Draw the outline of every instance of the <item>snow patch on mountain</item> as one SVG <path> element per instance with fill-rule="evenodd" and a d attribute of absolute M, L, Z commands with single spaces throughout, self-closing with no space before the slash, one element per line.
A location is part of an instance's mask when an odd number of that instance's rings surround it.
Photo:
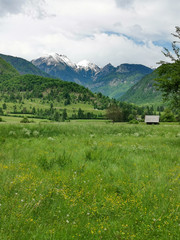
<path fill-rule="evenodd" d="M 76 68 L 76 64 L 72 63 L 68 57 L 67 56 L 56 53 L 52 53 L 48 54 L 40 58 L 44 63 L 45 61 L 48 66 L 51 65 L 55 65 L 59 63 L 64 63 L 62 64 L 67 65 L 73 68 Z"/>
<path fill-rule="evenodd" d="M 100 69 L 96 64 L 89 62 L 91 61 L 85 60 L 83 60 L 77 63 L 77 68 L 80 69 L 85 69 L 86 71 L 91 70 L 96 71 L 94 72 L 98 72 Z"/>

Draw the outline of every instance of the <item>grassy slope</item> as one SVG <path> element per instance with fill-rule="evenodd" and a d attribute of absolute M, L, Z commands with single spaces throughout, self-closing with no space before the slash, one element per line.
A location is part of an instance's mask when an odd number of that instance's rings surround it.
<path fill-rule="evenodd" d="M 7 109 L 3 110 L 6 115 L 10 112 L 14 112 L 14 106 L 16 106 L 16 111 L 21 112 L 25 107 L 30 113 L 33 107 L 41 109 L 49 109 L 52 102 L 54 108 L 60 110 L 67 109 L 68 117 L 72 117 L 72 114 L 78 113 L 78 109 L 81 108 L 85 113 L 90 112 L 96 114 L 96 115 L 105 113 L 103 111 L 99 111 L 95 110 L 92 101 L 98 101 L 96 102 L 104 101 L 99 99 L 91 92 L 87 89 L 75 83 L 64 82 L 64 81 L 58 79 L 46 78 L 40 76 L 30 75 L 25 75 L 21 76 L 15 76 L 1 83 L 0 82 L 0 86 L 2 93 L 8 95 L 8 93 L 21 94 L 21 95 L 26 93 L 33 94 L 29 99 L 24 99 L 20 102 L 17 100 L 16 102 L 12 102 L 6 101 Z M 46 95 L 51 92 L 51 89 L 56 92 L 51 100 L 43 100 L 41 96 L 38 98 L 33 95 L 37 94 L 43 93 L 42 94 Z M 71 95 L 71 104 L 65 106 L 64 103 L 65 99 L 63 94 L 67 92 Z M 85 95 L 89 97 L 89 101 L 78 101 L 77 98 L 80 95 Z M 4 99 L 0 99 L 0 107 L 3 106 Z M 60 96 L 61 99 L 59 103 L 57 100 L 57 96 Z"/>
<path fill-rule="evenodd" d="M 154 86 L 154 80 L 157 76 L 157 73 L 155 72 L 152 73 L 146 76 L 136 84 L 128 90 L 126 94 L 119 99 L 122 101 L 124 101 L 137 104 L 161 104 L 162 102 L 162 97 L 160 92 L 156 91 L 155 87 Z"/>
<path fill-rule="evenodd" d="M 33 65 L 32 63 L 22 58 L 16 57 L 0 54 L 0 57 L 4 59 L 4 60 L 10 64 L 21 74 L 31 74 L 47 77 L 49 77 L 49 75 Z"/>
<path fill-rule="evenodd" d="M 0 124 L 0 141 L 1 145 L 0 158 L 0 213 L 1 225 L 0 238 L 9 240 L 16 239 L 20 240 L 31 239 L 39 240 L 50 239 L 59 239 L 64 240 L 75 239 L 94 240 L 104 239 L 157 240 L 179 239 L 178 207 L 179 187 L 178 175 L 179 171 L 180 141 L 179 135 L 180 131 L 180 125 L 170 125 L 148 126 L 144 125 L 134 126 L 126 124 L 106 124 L 102 122 L 92 123 L 75 123 L 71 122 L 58 124 L 18 124 L 14 125 Z"/>
<path fill-rule="evenodd" d="M 14 112 L 14 106 L 16 105 L 17 112 L 20 112 L 24 109 L 22 108 L 26 108 L 29 113 L 31 111 L 33 107 L 45 110 L 46 109 L 48 110 L 50 107 L 50 103 L 52 102 L 44 102 L 39 99 L 35 98 L 37 99 L 33 99 L 33 101 L 29 100 L 25 100 L 23 101 L 24 103 L 23 104 L 19 103 L 6 103 L 7 107 L 6 111 L 5 109 L 4 112 L 5 116 L 6 114 L 11 115 L 11 116 L 10 120 L 8 117 L 2 116 L 1 116 L 4 121 L 8 122 L 12 122 L 12 119 L 13 116 L 17 116 L 21 117 L 21 118 L 18 118 L 14 119 L 13 121 L 18 122 L 20 122 L 24 116 L 26 116 L 30 119 L 31 118 L 33 118 L 33 121 L 37 121 L 36 120 L 32 114 L 21 114 L 23 113 L 15 114 L 9 114 Z M 97 110 L 93 108 L 95 107 L 91 104 L 81 102 L 79 103 L 73 103 L 69 105 L 64 106 L 64 101 L 59 102 L 55 101 L 54 100 L 53 105 L 54 109 L 60 110 L 62 113 L 63 109 L 66 109 L 67 111 L 68 117 L 69 119 L 72 115 L 73 114 L 78 114 L 78 111 L 80 107 L 84 112 L 85 113 L 90 112 L 96 114 L 94 115 L 98 115 L 100 114 L 105 115 L 106 111 L 104 110 Z M 1 108 L 4 102 L 5 101 L 0 101 L 0 106 Z"/>
<path fill-rule="evenodd" d="M 19 74 L 17 70 L 14 68 L 8 63 L 0 57 L 0 77 L 2 77 L 4 75 L 14 76 Z"/>

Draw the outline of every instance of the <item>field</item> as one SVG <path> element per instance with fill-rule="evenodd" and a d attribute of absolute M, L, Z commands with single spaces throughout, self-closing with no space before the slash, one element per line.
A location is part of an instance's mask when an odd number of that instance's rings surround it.
<path fill-rule="evenodd" d="M 101 239 L 106 240 L 176 240 L 180 239 L 178 212 L 179 203 L 180 137 L 180 124 L 161 124 L 157 126 L 148 126 L 143 124 L 133 125 L 124 123 L 114 124 L 104 121 L 75 121 L 59 123 L 50 123 L 36 122 L 28 124 L 20 124 L 18 119 L 17 123 L 8 121 L 0 123 L 0 240 L 69 240 L 73 239 L 80 240 L 97 240 Z"/>

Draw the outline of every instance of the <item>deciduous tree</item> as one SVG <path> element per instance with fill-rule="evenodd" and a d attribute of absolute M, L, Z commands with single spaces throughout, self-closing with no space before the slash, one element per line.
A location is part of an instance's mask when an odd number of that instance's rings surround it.
<path fill-rule="evenodd" d="M 180 27 L 176 27 L 176 33 L 171 35 L 173 35 L 178 40 L 173 41 L 172 45 L 173 53 L 172 53 L 166 48 L 164 48 L 164 50 L 163 54 L 172 61 L 170 62 L 160 61 L 161 66 L 157 69 L 159 76 L 160 77 L 156 79 L 157 84 L 156 85 L 158 90 L 160 90 L 165 101 L 169 101 L 171 104 L 172 108 L 176 109 L 180 109 L 180 49 L 178 46 L 180 43 Z"/>

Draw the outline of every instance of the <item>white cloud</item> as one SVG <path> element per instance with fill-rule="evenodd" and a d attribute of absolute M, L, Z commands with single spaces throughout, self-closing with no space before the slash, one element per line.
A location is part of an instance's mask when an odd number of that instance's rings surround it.
<path fill-rule="evenodd" d="M 115 0 L 117 5 L 117 6 L 121 8 L 121 7 L 125 8 L 133 6 L 132 5 L 134 0 Z"/>
<path fill-rule="evenodd" d="M 24 0 L 13 0 L 15 1 L 7 0 L 0 0 L 0 15 L 3 15 L 7 13 L 12 13 L 16 14 L 22 11 L 22 7 L 24 4 Z"/>
<path fill-rule="evenodd" d="M 179 24 L 179 18 L 180 0 L 174 0 L 173 5 L 171 0 L 100 0 L 47 0 L 26 0 L 28 1 L 16 0 L 12 1 L 8 0 L 0 0 L 0 24 L 1 28 L 0 47 L 0 52 L 7 54 L 20 56 L 30 60 L 48 52 L 56 52 L 64 54 L 76 62 L 86 58 L 102 66 L 110 61 L 114 66 L 124 62 L 139 63 L 149 65 L 153 65 L 163 57 L 161 52 L 162 48 L 154 45 L 153 41 L 165 42 L 172 41 L 173 38 L 170 33 L 175 31 L 175 26 Z"/>
<path fill-rule="evenodd" d="M 46 14 L 43 8 L 44 3 L 45 5 L 45 0 L 25 0 L 27 1 L 21 0 L 0 0 L 0 16 L 2 16 L 10 14 L 18 14 L 23 13 L 27 15 L 31 15 L 31 16 L 39 18 L 43 18 Z"/>

